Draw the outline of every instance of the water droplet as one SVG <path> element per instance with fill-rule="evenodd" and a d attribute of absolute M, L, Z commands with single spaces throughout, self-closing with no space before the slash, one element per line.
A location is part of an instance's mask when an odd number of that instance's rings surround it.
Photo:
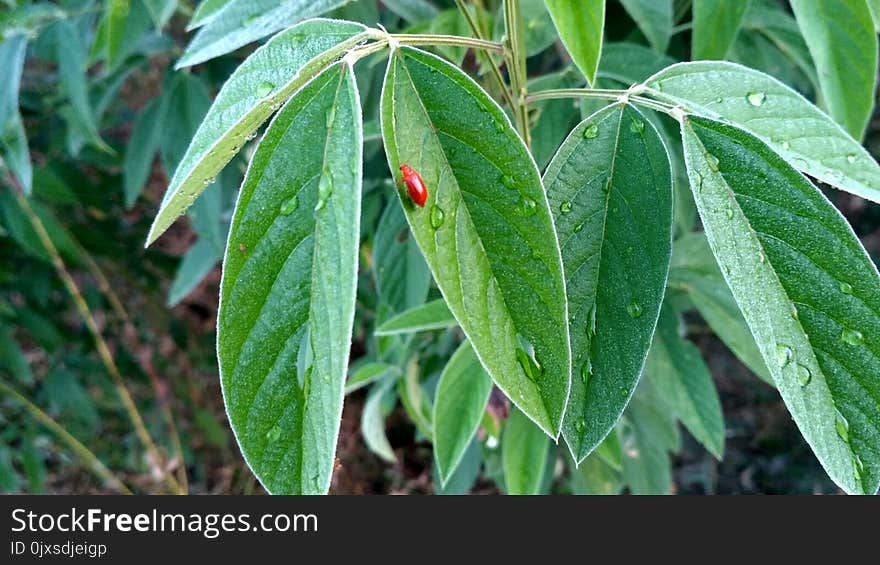
<path fill-rule="evenodd" d="M 496 132 L 501 133 L 505 130 L 504 125 L 501 121 L 495 120 L 494 123 Z"/>
<path fill-rule="evenodd" d="M 850 345 L 857 346 L 863 344 L 864 340 L 864 335 L 860 331 L 847 328 L 844 328 L 841 335 L 841 340 Z"/>
<path fill-rule="evenodd" d="M 257 96 L 262 98 L 267 96 L 272 93 L 275 87 L 273 83 L 267 81 L 263 81 L 257 86 L 256 93 Z"/>
<path fill-rule="evenodd" d="M 575 424 L 575 428 L 578 433 L 582 433 L 585 430 L 586 424 L 585 420 L 583 418 L 579 418 Z"/>
<path fill-rule="evenodd" d="M 729 207 L 725 210 L 725 214 L 727 218 L 728 219 L 732 219 L 734 215 L 733 209 L 730 207 Z"/>
<path fill-rule="evenodd" d="M 754 91 L 747 94 L 746 97 L 747 101 L 753 106 L 758 107 L 762 106 L 766 99 L 766 93 L 758 91 Z"/>
<path fill-rule="evenodd" d="M 631 121 L 630 127 L 630 131 L 640 135 L 644 133 L 645 125 L 643 121 L 636 119 Z"/>
<path fill-rule="evenodd" d="M 849 435 L 848 437 L 849 426 L 848 422 L 844 416 L 838 411 L 836 417 L 835 425 L 838 436 L 845 442 L 849 443 Z"/>
<path fill-rule="evenodd" d="M 723 102 L 723 98 L 721 97 L 717 97 L 715 100 L 715 102 L 719 104 Z"/>
<path fill-rule="evenodd" d="M 846 158 L 847 162 L 851 164 L 855 163 L 857 158 L 855 154 L 848 154 Z"/>
<path fill-rule="evenodd" d="M 704 177 L 698 172 L 696 172 L 697 180 L 698 181 L 697 188 L 697 193 L 701 193 L 703 189 L 703 185 Z"/>
<path fill-rule="evenodd" d="M 759 251 L 759 256 L 758 254 L 759 261 L 762 265 L 763 264 L 766 262 L 766 258 L 765 254 L 761 251 Z"/>
<path fill-rule="evenodd" d="M 790 303 L 790 313 L 792 318 L 796 320 L 799 318 L 799 313 L 797 307 L 794 303 Z"/>
<path fill-rule="evenodd" d="M 794 357 L 793 352 L 791 348 L 785 345 L 777 345 L 776 352 L 778 362 L 780 366 L 784 368 L 790 364 Z"/>
<path fill-rule="evenodd" d="M 799 384 L 803 387 L 809 384 L 811 380 L 812 376 L 811 370 L 807 367 L 803 365 L 798 364 L 796 368 L 796 373 Z"/>
<path fill-rule="evenodd" d="M 860 476 L 858 477 L 861 481 L 861 475 L 863 475 L 865 471 L 865 467 L 863 462 L 859 455 L 854 454 L 853 461 L 856 472 Z"/>
<path fill-rule="evenodd" d="M 845 294 L 852 294 L 853 290 L 853 288 L 849 283 L 845 282 L 840 282 L 839 287 L 840 291 Z"/>
<path fill-rule="evenodd" d="M 322 210 L 331 194 L 333 189 L 332 180 L 328 172 L 326 171 L 319 181 L 318 190 L 318 201 L 315 207 L 315 212 Z"/>
<path fill-rule="evenodd" d="M 706 158 L 709 168 L 714 172 L 719 172 L 719 160 L 714 155 L 706 153 Z"/>
<path fill-rule="evenodd" d="M 575 226 L 575 228 L 573 230 L 574 233 L 578 233 L 582 231 L 584 227 L 584 223 L 582 223 Z"/>
<path fill-rule="evenodd" d="M 560 206 L 560 211 L 563 213 L 569 213 L 572 209 L 572 203 L 567 201 L 563 202 Z"/>
<path fill-rule="evenodd" d="M 587 386 L 592 375 L 593 370 L 592 367 L 591 360 L 587 359 L 584 363 L 581 370 L 581 374 L 582 380 L 584 385 Z"/>
<path fill-rule="evenodd" d="M 280 427 L 276 425 L 271 428 L 266 434 L 267 441 L 271 443 L 276 441 L 280 438 L 282 431 Z"/>
<path fill-rule="evenodd" d="M 283 202 L 280 208 L 280 214 L 285 216 L 289 215 L 295 211 L 298 207 L 299 203 L 297 195 L 295 195 Z"/>
<path fill-rule="evenodd" d="M 583 134 L 584 138 L 589 139 L 594 138 L 598 136 L 598 126 L 595 124 L 589 124 L 585 129 Z"/>
<path fill-rule="evenodd" d="M 518 361 L 526 375 L 532 381 L 537 383 L 543 374 L 543 368 L 537 358 L 532 344 L 521 334 L 517 334 L 517 340 L 519 345 L 516 348 L 516 354 Z"/>
<path fill-rule="evenodd" d="M 786 150 L 790 150 L 790 143 L 787 141 L 782 141 L 781 144 L 782 148 Z"/>
<path fill-rule="evenodd" d="M 638 318 L 643 314 L 643 309 L 641 305 L 637 301 L 633 300 L 628 304 L 627 309 L 628 314 L 633 318 Z"/>
<path fill-rule="evenodd" d="M 502 178 L 502 182 L 506 188 L 511 189 L 511 190 L 516 189 L 516 182 L 512 177 L 508 175 L 504 175 Z"/>
<path fill-rule="evenodd" d="M 438 206 L 434 205 L 431 209 L 430 216 L 430 221 L 432 228 L 437 229 L 441 227 L 444 222 L 445 218 L 445 214 L 443 210 Z"/>
<path fill-rule="evenodd" d="M 612 188 L 612 184 L 613 182 L 612 178 L 609 177 L 604 183 L 602 189 L 605 194 L 609 194 Z"/>
<path fill-rule="evenodd" d="M 533 199 L 523 196 L 518 204 L 517 211 L 521 216 L 530 216 L 534 215 L 537 211 L 537 203 Z"/>
<path fill-rule="evenodd" d="M 257 136 L 257 132 L 255 131 L 250 133 L 245 137 L 245 138 L 246 141 L 250 141 L 254 140 Z"/>
<path fill-rule="evenodd" d="M 206 187 L 214 183 L 216 179 L 215 177 L 210 177 L 212 178 L 208 178 L 203 181 L 203 185 Z"/>

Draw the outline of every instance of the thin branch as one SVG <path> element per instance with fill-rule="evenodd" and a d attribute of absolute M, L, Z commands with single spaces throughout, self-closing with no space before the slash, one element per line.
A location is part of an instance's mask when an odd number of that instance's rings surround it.
<path fill-rule="evenodd" d="M 67 431 L 50 416 L 7 383 L 0 379 L 0 392 L 12 398 L 24 407 L 33 417 L 52 431 L 92 469 L 94 473 L 120 493 L 131 495 L 132 493 L 125 484 L 116 477 L 100 460 L 94 453 Z"/>

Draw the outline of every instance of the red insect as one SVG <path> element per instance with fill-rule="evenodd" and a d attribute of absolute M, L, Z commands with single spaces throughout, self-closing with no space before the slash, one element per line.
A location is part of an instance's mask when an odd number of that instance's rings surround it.
<path fill-rule="evenodd" d="M 407 165 L 401 164 L 400 169 L 409 195 L 413 202 L 420 207 L 424 207 L 428 196 L 428 191 L 420 174 Z"/>

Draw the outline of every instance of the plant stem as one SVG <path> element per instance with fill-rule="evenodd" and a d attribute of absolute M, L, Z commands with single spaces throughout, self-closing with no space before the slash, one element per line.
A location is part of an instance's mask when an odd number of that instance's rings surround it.
<path fill-rule="evenodd" d="M 504 0 L 504 9 L 507 41 L 508 71 L 510 78 L 514 101 L 513 111 L 518 129 L 526 145 L 530 147 L 530 138 L 527 97 L 528 93 L 527 89 L 526 56 L 524 41 L 524 31 L 520 11 L 519 0 Z"/>
<path fill-rule="evenodd" d="M 132 493 L 100 460 L 94 453 L 67 431 L 50 416 L 7 383 L 0 379 L 0 392 L 12 398 L 23 406 L 33 417 L 52 431 L 78 455 L 86 464 L 92 468 L 93 472 L 120 493 L 131 495 Z"/>
<path fill-rule="evenodd" d="M 531 102 L 535 102 L 543 100 L 567 98 L 584 98 L 603 99 L 611 101 L 621 100 L 625 97 L 630 101 L 643 106 L 671 115 L 675 106 L 638 95 L 633 95 L 627 90 L 570 88 L 568 89 L 558 89 L 546 90 L 533 93 L 527 97 L 527 101 Z"/>
<path fill-rule="evenodd" d="M 109 348 L 100 331 L 88 305 L 46 230 L 44 225 L 20 190 L 13 189 L 13 193 L 50 257 L 55 270 L 71 297 L 95 342 L 99 357 L 113 380 L 118 394 L 141 442 L 147 450 L 152 465 L 157 466 L 171 489 L 178 494 L 184 494 L 183 489 L 173 475 L 167 472 L 161 455 L 145 425 L 143 420 L 114 360 Z M 10 178 L 14 188 L 18 186 L 15 179 Z"/>
<path fill-rule="evenodd" d="M 451 35 L 413 34 L 391 34 L 390 37 L 404 45 L 447 45 L 465 47 L 490 51 L 503 52 L 505 46 L 499 43 L 482 39 Z"/>
<path fill-rule="evenodd" d="M 488 52 L 480 52 L 488 63 L 493 77 L 507 104 L 513 111 L 514 105 L 513 99 L 502 74 L 499 66 Z M 456 0 L 456 4 L 459 10 L 463 15 L 472 31 L 477 38 L 484 40 L 485 38 L 479 25 L 473 18 L 464 0 Z M 478 6 L 478 16 L 480 9 Z"/>

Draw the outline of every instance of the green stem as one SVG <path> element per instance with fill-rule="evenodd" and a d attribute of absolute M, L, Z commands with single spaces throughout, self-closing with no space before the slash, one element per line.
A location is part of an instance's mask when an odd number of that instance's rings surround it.
<path fill-rule="evenodd" d="M 524 42 L 524 31 L 519 4 L 519 0 L 504 0 L 504 10 L 508 52 L 508 71 L 513 92 L 514 104 L 513 109 L 517 127 L 526 145 L 530 146 L 530 138 L 527 97 L 526 52 Z"/>
<path fill-rule="evenodd" d="M 393 34 L 389 37 L 405 45 L 445 45 L 456 46 L 500 52 L 504 52 L 504 45 L 499 43 L 482 39 L 451 35 L 415 34 Z"/>
<path fill-rule="evenodd" d="M 499 66 L 488 52 L 481 52 L 488 63 L 497 86 L 509 107 L 513 110 L 514 106 L 514 102 L 510 92 L 505 82 Z M 465 18 L 472 31 L 477 38 L 484 40 L 485 38 L 478 23 L 473 18 L 464 1 L 465 0 L 456 0 L 456 5 Z"/>
<path fill-rule="evenodd" d="M 530 94 L 527 98 L 527 102 L 534 102 L 553 99 L 576 98 L 583 98 L 602 99 L 612 101 L 621 100 L 624 96 L 630 101 L 636 104 L 674 116 L 673 110 L 675 106 L 638 95 L 633 95 L 628 90 L 568 88 L 570 89 L 556 89 L 540 91 Z"/>
<path fill-rule="evenodd" d="M 24 407 L 33 417 L 52 431 L 66 444 L 102 479 L 120 493 L 131 495 L 132 493 L 100 460 L 92 451 L 68 432 L 50 416 L 7 383 L 0 381 L 0 393 L 12 398 Z"/>

